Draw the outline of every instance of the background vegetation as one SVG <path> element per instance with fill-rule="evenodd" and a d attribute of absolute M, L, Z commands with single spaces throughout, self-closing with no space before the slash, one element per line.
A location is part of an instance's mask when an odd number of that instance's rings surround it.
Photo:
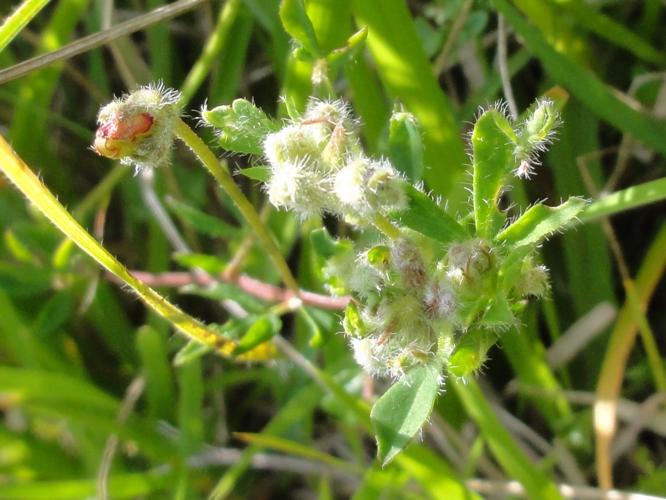
<path fill-rule="evenodd" d="M 424 182 L 454 210 L 466 197 L 466 135 L 477 108 L 504 97 L 522 111 L 538 96 L 549 95 L 563 105 L 563 125 L 535 180 L 514 186 L 506 202 L 526 206 L 533 200 L 584 196 L 595 200 L 581 218 L 583 225 L 545 244 L 541 256 L 552 272 L 552 299 L 529 305 L 520 334 L 504 336 L 475 385 L 448 384 L 421 439 L 384 470 L 373 461 L 375 451 L 367 420 L 367 402 L 384 390 L 385 381 L 367 379 L 351 358 L 336 312 L 309 306 L 281 317 L 283 359 L 248 366 L 195 352 L 169 326 L 123 290 L 67 240 L 4 179 L 0 187 L 0 410 L 0 498 L 336 498 L 457 498 L 543 491 L 555 482 L 564 496 L 601 497 L 599 485 L 666 496 L 666 436 L 664 345 L 666 295 L 660 281 L 666 265 L 666 223 L 663 200 L 666 144 L 666 41 L 660 29 L 666 20 L 662 1 L 503 0 L 305 0 L 318 43 L 327 50 L 343 46 L 356 29 L 367 25 L 368 39 L 353 61 L 342 64 L 334 87 L 361 116 L 367 149 L 385 154 L 389 113 L 397 100 L 419 119 L 426 147 Z M 228 282 L 197 286 L 194 268 L 216 275 L 229 265 L 265 283 L 277 283 L 277 274 L 212 178 L 179 146 L 172 165 L 146 178 L 91 152 L 97 108 L 133 86 L 159 80 L 182 91 L 194 124 L 198 108 L 207 101 L 211 107 L 244 95 L 276 115 L 284 115 L 284 103 L 301 110 L 312 91 L 313 62 L 298 57 L 280 19 L 278 0 L 181 1 L 170 5 L 165 16 L 140 17 L 165 2 L 62 0 L 54 2 L 28 0 L 0 30 L 0 132 L 78 220 L 130 269 L 139 270 L 162 291 L 194 317 L 223 325 L 236 304 L 257 315 L 271 305 Z M 323 293 L 318 257 L 308 238 L 319 222 L 300 223 L 289 215 L 268 209 L 256 180 L 235 176 L 274 232 L 302 287 Z M 79 55 L 41 62 L 24 70 L 16 63 L 102 31 L 104 47 L 82 40 Z M 228 157 L 231 168 L 248 166 L 249 158 Z M 155 273 L 180 271 L 178 284 Z M 327 219 L 328 228 L 340 234 L 350 230 Z M 2 1 L 3 15 L 16 9 Z"/>

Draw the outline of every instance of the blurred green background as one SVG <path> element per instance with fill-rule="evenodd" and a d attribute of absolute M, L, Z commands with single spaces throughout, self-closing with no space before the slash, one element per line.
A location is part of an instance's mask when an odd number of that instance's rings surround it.
<path fill-rule="evenodd" d="M 357 28 L 368 27 L 368 38 L 357 56 L 333 69 L 335 93 L 349 100 L 360 119 L 367 150 L 385 155 L 388 118 L 397 101 L 418 118 L 426 147 L 424 183 L 455 212 L 468 196 L 466 137 L 478 108 L 508 96 L 498 68 L 505 67 L 518 111 L 547 94 L 563 104 L 563 124 L 535 179 L 513 188 L 505 201 L 523 207 L 544 197 L 554 203 L 573 195 L 594 198 L 618 191 L 619 195 L 599 207 L 612 217 L 605 227 L 597 211 L 582 217 L 584 224 L 544 245 L 542 256 L 552 273 L 552 299 L 529 305 L 520 333 L 503 338 L 478 380 L 484 394 L 446 389 L 421 439 L 385 470 L 374 463 L 374 442 L 355 404 L 382 392 L 386 381 L 370 382 L 353 362 L 335 312 L 308 307 L 282 318 L 282 332 L 304 359 L 321 369 L 313 374 L 289 359 L 246 365 L 191 352 L 175 367 L 173 361 L 186 342 L 111 280 L 39 215 L 4 178 L 0 190 L 0 498 L 342 498 L 464 498 L 503 494 L 516 473 L 466 398 L 490 402 L 497 418 L 527 458 L 555 482 L 574 486 L 574 495 L 597 494 L 599 466 L 592 409 L 595 400 L 619 398 L 619 423 L 612 450 L 615 487 L 666 496 L 666 379 L 660 362 L 666 349 L 666 295 L 661 280 L 666 260 L 665 196 L 666 98 L 665 6 L 662 1 L 502 0 L 304 0 L 318 43 L 327 50 L 342 47 Z M 281 24 L 278 0 L 194 1 L 185 12 L 90 49 L 12 78 L 13 65 L 167 4 L 161 1 L 62 0 L 24 3 L 39 12 L 0 53 L 0 132 L 84 226 L 130 269 L 155 273 L 201 268 L 217 274 L 242 251 L 241 272 L 272 284 L 278 277 L 223 193 L 180 145 L 175 149 L 173 165 L 143 177 L 90 151 L 98 107 L 128 89 L 157 80 L 183 91 L 189 123 L 196 123 L 198 110 L 247 96 L 272 115 L 285 116 L 285 105 L 301 110 L 312 91 L 311 74 L 316 61 L 305 60 Z M 319 263 L 308 236 L 319 222 L 301 223 L 287 214 L 269 210 L 258 182 L 239 175 L 235 177 L 271 227 L 303 288 L 323 292 Z M 224 324 L 234 303 L 251 312 L 263 312 L 268 305 L 228 283 L 159 289 L 185 310 L 208 323 Z M 256 158 L 226 157 L 232 169 L 261 163 Z M 0 16 L 13 12 L 16 3 L 1 1 Z M 320 385 L 322 375 L 339 390 L 334 394 Z M 627 290 L 634 290 L 641 307 L 632 308 Z M 348 230 L 327 219 L 327 225 L 342 234 Z M 213 144 L 209 129 L 197 130 Z"/>

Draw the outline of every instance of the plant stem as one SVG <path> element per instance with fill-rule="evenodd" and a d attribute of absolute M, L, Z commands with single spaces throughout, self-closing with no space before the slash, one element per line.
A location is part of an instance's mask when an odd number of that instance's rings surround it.
<path fill-rule="evenodd" d="M 208 170 L 234 202 L 245 219 L 254 231 L 273 262 L 286 287 L 295 293 L 299 292 L 299 287 L 273 236 L 261 220 L 260 216 L 235 182 L 229 172 L 219 161 L 215 155 L 202 140 L 183 120 L 179 119 L 176 126 L 176 135 L 191 149 L 194 154 Z"/>

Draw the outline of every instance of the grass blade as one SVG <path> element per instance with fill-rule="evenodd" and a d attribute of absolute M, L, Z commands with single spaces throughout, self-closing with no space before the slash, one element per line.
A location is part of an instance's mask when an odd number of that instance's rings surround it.
<path fill-rule="evenodd" d="M 625 49 L 632 53 L 637 57 L 645 61 L 662 66 L 666 65 L 666 55 L 653 47 L 638 35 L 593 7 L 579 0 L 557 1 L 557 7 L 570 14 L 581 27 L 616 45 Z"/>
<path fill-rule="evenodd" d="M 580 220 L 584 222 L 588 222 L 601 217 L 613 215 L 666 199 L 666 177 L 657 180 L 648 182 L 606 195 L 589 205 L 579 216 Z"/>
<path fill-rule="evenodd" d="M 557 83 L 563 86 L 596 114 L 619 129 L 635 137 L 646 145 L 666 155 L 666 143 L 665 139 L 666 127 L 663 123 L 631 107 L 610 90 L 607 86 L 588 70 L 553 48 L 537 29 L 531 26 L 511 5 L 507 0 L 493 0 L 496 7 L 506 18 L 525 41 L 526 47 L 537 56 L 544 68 Z"/>
<path fill-rule="evenodd" d="M 43 67 L 52 64 L 57 61 L 65 60 L 98 47 L 162 21 L 179 15 L 195 7 L 205 0 L 179 0 L 150 12 L 125 21 L 110 28 L 79 39 L 59 49 L 30 59 L 0 71 L 0 84 L 14 80 Z"/>
<path fill-rule="evenodd" d="M 367 42 L 375 60 L 380 77 L 391 95 L 404 103 L 406 109 L 416 116 L 422 128 L 425 151 L 424 159 L 426 167 L 424 178 L 428 186 L 440 195 L 449 194 L 459 180 L 467 160 L 457 124 L 448 99 L 442 91 L 433 73 L 422 47 L 404 0 L 359 0 L 354 3 L 354 12 L 359 23 L 369 28 Z M 446 158 L 446 164 L 441 163 Z"/>
<path fill-rule="evenodd" d="M 235 344 L 218 336 L 215 332 L 182 311 L 162 297 L 154 290 L 138 280 L 114 257 L 103 247 L 78 223 L 11 148 L 4 138 L 0 137 L 0 168 L 15 185 L 53 224 L 102 266 L 134 290 L 137 295 L 152 309 L 188 337 L 212 346 L 222 355 L 230 355 L 235 348 Z"/>
<path fill-rule="evenodd" d="M 231 43 L 229 35 L 234 24 L 239 14 L 241 6 L 240 0 L 228 0 L 221 9 L 214 31 L 209 38 L 200 56 L 190 70 L 181 88 L 181 104 L 184 106 L 191 101 L 194 95 L 210 72 L 211 67 L 227 44 Z"/>
<path fill-rule="evenodd" d="M 542 471 L 538 469 L 516 444 L 497 418 L 475 381 L 468 381 L 467 384 L 456 383 L 452 384 L 463 405 L 470 416 L 480 428 L 492 452 L 499 463 L 509 474 L 523 485 L 530 498 L 549 499 L 561 498 L 556 487 Z"/>
<path fill-rule="evenodd" d="M 616 426 L 616 407 L 630 352 L 634 344 L 637 328 L 634 307 L 627 301 L 619 313 L 606 348 L 596 390 L 596 398 L 594 410 L 596 458 L 597 475 L 601 486 L 605 488 L 610 487 L 612 482 L 610 458 L 611 454 L 611 442 Z M 658 283 L 666 270 L 666 224 L 662 224 L 659 233 L 650 247 L 635 280 L 635 291 L 642 313 L 646 308 L 648 303 L 653 294 Z"/>
<path fill-rule="evenodd" d="M 0 52 L 2 52 L 5 48 L 32 19 L 35 16 L 49 3 L 49 0 L 25 0 L 5 21 L 0 28 Z"/>

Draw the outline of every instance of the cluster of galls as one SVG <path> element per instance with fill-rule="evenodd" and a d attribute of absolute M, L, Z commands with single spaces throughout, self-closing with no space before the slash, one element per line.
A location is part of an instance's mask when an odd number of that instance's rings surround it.
<path fill-rule="evenodd" d="M 545 267 L 535 264 L 530 257 L 511 261 L 504 255 L 502 247 L 492 247 L 476 238 L 439 248 L 430 242 L 412 240 L 410 235 L 386 245 L 377 245 L 359 252 L 350 246 L 330 259 L 324 271 L 334 292 L 341 292 L 340 281 L 354 297 L 346 310 L 343 322 L 345 333 L 350 337 L 356 361 L 371 375 L 398 378 L 415 365 L 437 359 L 452 375 L 463 377 L 481 368 L 487 352 L 497 339 L 497 334 L 518 325 L 517 314 L 527 296 L 543 296 L 548 290 L 548 276 Z"/>
<path fill-rule="evenodd" d="M 270 202 L 275 206 L 293 211 L 303 218 L 326 212 L 340 216 L 349 223 L 359 226 L 365 226 L 371 222 L 373 214 L 383 214 L 403 207 L 405 203 L 402 181 L 398 173 L 388 161 L 370 159 L 364 155 L 357 133 L 358 124 L 351 116 L 348 106 L 342 101 L 322 101 L 313 99 L 309 103 L 303 116 L 293 120 L 286 126 L 266 136 L 263 142 L 263 152 L 272 170 L 266 188 Z"/>

